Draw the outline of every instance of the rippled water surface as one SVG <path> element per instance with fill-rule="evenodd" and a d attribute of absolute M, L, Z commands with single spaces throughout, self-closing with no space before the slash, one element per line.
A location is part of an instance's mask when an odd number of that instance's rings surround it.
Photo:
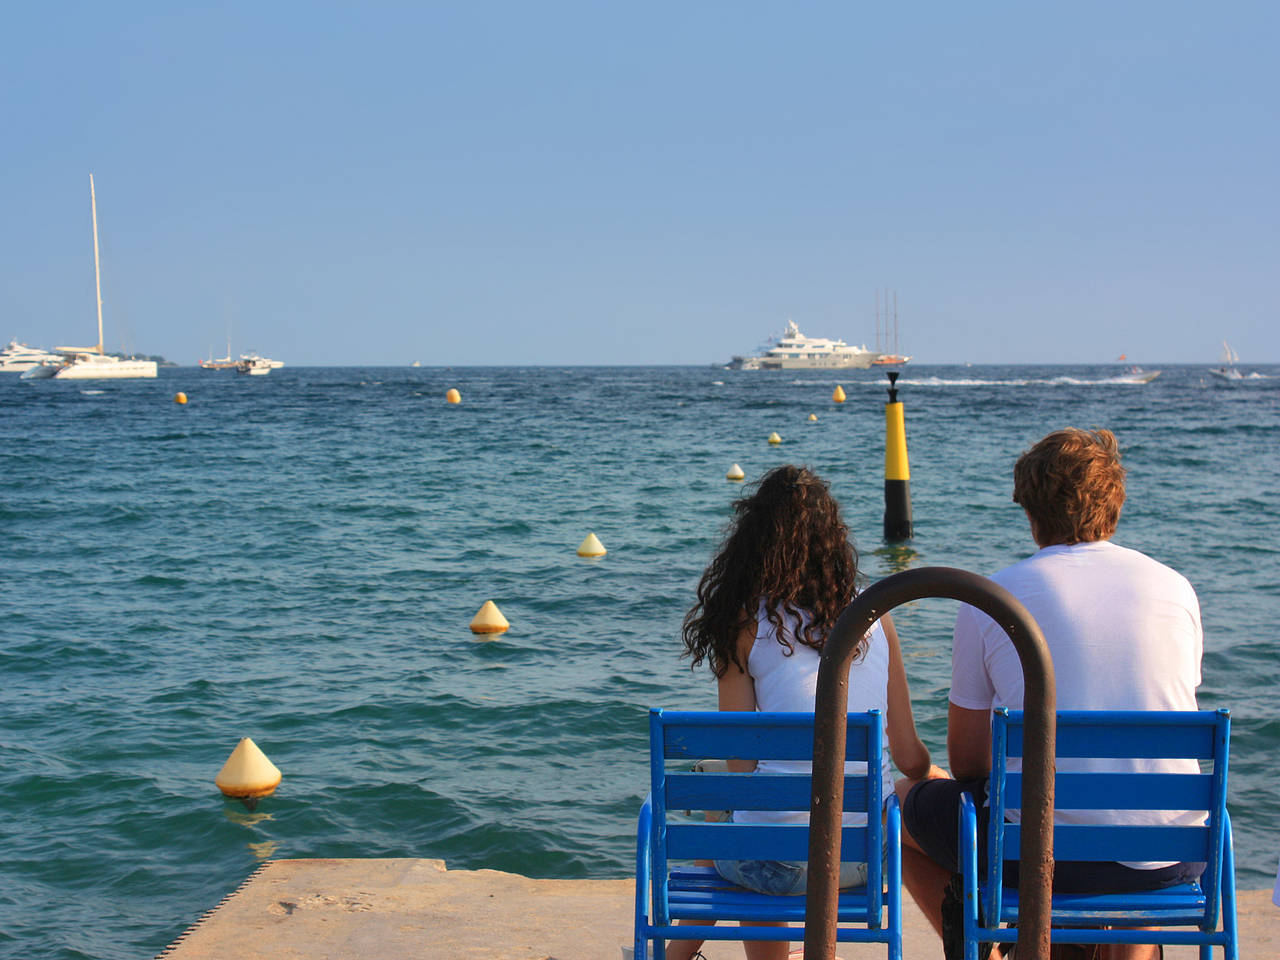
<path fill-rule="evenodd" d="M 1013 459 L 1044 432 L 1063 425 L 1109 426 L 1119 434 L 1129 470 L 1129 501 L 1116 539 L 1179 568 L 1200 593 L 1207 640 L 1201 706 L 1233 708 L 1232 803 L 1242 886 L 1269 886 L 1280 845 L 1272 760 L 1280 743 L 1277 640 L 1280 539 L 1280 368 L 1239 384 L 1214 384 L 1203 367 L 1173 367 L 1147 387 L 1124 383 L 1107 367 L 908 367 L 900 386 L 906 404 L 917 537 L 908 550 L 881 543 L 884 380 L 871 372 L 843 375 L 726 371 L 708 368 L 282 369 L 264 378 L 167 368 L 156 381 L 71 383 L 0 380 L 0 506 L 4 588 L 0 595 L 0 847 L 0 956 L 136 958 L 154 955 L 267 857 L 421 856 L 545 877 L 625 876 L 632 870 L 634 819 L 646 783 L 645 709 L 650 705 L 714 706 L 714 684 L 679 661 L 678 627 L 740 487 L 723 479 L 735 461 L 752 477 L 783 461 L 805 462 L 829 478 L 858 538 L 865 572 L 873 580 L 905 565 L 948 564 L 989 573 L 1032 552 L 1024 519 L 1009 498 Z M 927 600 L 899 612 L 919 723 L 942 757 L 952 603 Z M 213 778 L 238 738 L 251 735 L 285 774 L 281 789 L 251 814 L 217 794 Z M 496 642 L 476 642 L 466 625 L 485 599 L 496 601 L 513 626 Z M 601 560 L 580 560 L 573 551 L 590 530 L 609 548 Z M 829 399 L 837 381 L 849 394 L 843 406 Z M 458 407 L 443 402 L 449 386 L 463 393 Z"/>

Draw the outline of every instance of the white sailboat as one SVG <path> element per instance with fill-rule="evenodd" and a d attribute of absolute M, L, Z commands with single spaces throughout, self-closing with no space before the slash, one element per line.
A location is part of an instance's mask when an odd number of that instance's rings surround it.
<path fill-rule="evenodd" d="M 55 352 L 63 357 L 61 363 L 46 363 L 28 370 L 22 374 L 22 379 L 90 379 L 155 378 L 157 374 L 157 363 L 151 360 L 122 359 L 105 354 L 103 346 L 103 329 L 99 250 L 96 209 L 96 197 L 93 175 L 90 174 L 91 205 L 93 230 L 98 334 L 97 347 L 54 347 Z"/>
<path fill-rule="evenodd" d="M 1239 356 L 1224 339 L 1220 359 L 1222 366 L 1209 369 L 1211 374 L 1221 379 L 1231 381 L 1243 380 L 1243 375 L 1236 366 L 1239 360 Z"/>

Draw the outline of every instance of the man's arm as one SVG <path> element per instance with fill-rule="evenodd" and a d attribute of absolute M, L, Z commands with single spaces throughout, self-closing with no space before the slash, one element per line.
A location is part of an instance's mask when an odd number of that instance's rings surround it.
<path fill-rule="evenodd" d="M 959 780 L 979 779 L 990 773 L 991 759 L 991 720 L 989 711 L 969 709 L 949 703 L 947 744 L 949 763 L 952 776 Z"/>

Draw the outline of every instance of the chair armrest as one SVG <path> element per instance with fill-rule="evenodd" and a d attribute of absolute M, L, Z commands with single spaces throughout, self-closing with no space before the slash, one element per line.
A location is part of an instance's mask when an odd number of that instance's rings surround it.
<path fill-rule="evenodd" d="M 901 930 L 902 896 L 901 840 L 902 828 L 900 803 L 896 794 L 890 794 L 886 807 L 885 857 L 887 868 L 887 902 L 889 926 L 891 930 Z M 898 955 L 900 956 L 900 943 L 898 943 Z"/>
<path fill-rule="evenodd" d="M 637 918 L 643 915 L 647 917 L 647 903 L 652 867 L 652 839 L 653 823 L 652 794 L 648 794 L 645 799 L 639 812 L 637 832 L 636 867 L 636 890 Z"/>

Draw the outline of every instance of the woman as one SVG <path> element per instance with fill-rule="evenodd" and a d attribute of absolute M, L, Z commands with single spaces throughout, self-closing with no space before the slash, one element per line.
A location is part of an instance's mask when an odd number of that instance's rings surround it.
<path fill-rule="evenodd" d="M 856 593 L 857 559 L 836 502 L 824 481 L 805 468 L 788 465 L 769 471 L 750 494 L 735 502 L 735 515 L 724 542 L 699 582 L 697 603 L 684 619 L 683 642 L 694 667 L 706 660 L 717 680 L 720 710 L 813 712 L 818 666 L 826 636 Z M 890 617 L 885 616 L 863 637 L 850 672 L 848 711 L 879 709 L 885 718 L 888 745 L 881 762 L 885 798 L 893 793 L 889 756 L 906 776 L 924 775 L 930 768 L 930 755 L 916 733 L 899 642 Z M 725 879 L 758 892 L 777 895 L 804 893 L 806 865 L 803 861 L 716 861 L 714 866 Z M 807 823 L 808 812 L 734 811 L 735 822 Z M 730 771 L 809 771 L 808 762 L 729 760 Z M 785 942 L 744 942 L 749 960 L 785 960 L 789 945 Z M 841 863 L 841 887 L 866 883 L 866 863 Z M 696 955 L 702 941 L 673 941 L 667 947 L 670 960 L 687 960 Z M 856 822 L 857 814 L 845 814 L 846 823 Z"/>

